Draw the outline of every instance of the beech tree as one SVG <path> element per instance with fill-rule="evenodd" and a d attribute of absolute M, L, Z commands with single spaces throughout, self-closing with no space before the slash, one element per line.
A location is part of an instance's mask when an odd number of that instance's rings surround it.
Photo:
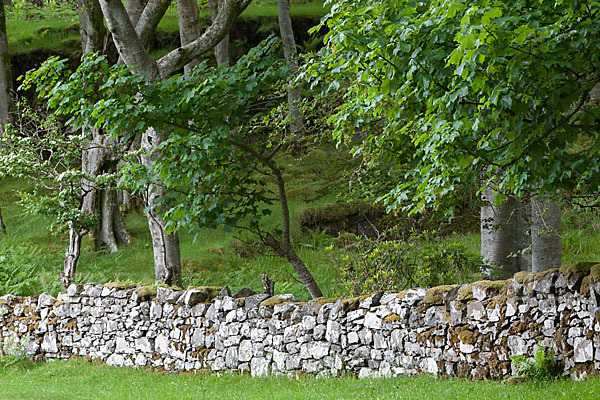
<path fill-rule="evenodd" d="M 338 139 L 359 130 L 371 133 L 355 150 L 369 161 L 386 157 L 397 162 L 391 174 L 403 176 L 382 198 L 390 208 L 406 207 L 413 212 L 451 202 L 456 191 L 467 186 L 478 186 L 494 207 L 502 206 L 511 196 L 523 201 L 532 198 L 562 197 L 585 206 L 596 206 L 600 189 L 600 152 L 599 143 L 600 104 L 591 97 L 592 90 L 600 81 L 597 46 L 600 30 L 599 1 L 530 2 L 526 1 L 476 1 L 465 3 L 447 0 L 425 1 L 366 1 L 342 0 L 336 2 L 322 24 L 330 28 L 321 56 L 309 67 L 308 72 L 329 90 L 345 89 L 345 101 L 331 121 Z M 539 216 L 549 216 L 557 210 L 544 200 L 540 200 L 547 211 L 531 215 L 534 227 Z M 559 260 L 543 260 L 533 255 L 533 262 L 541 261 L 545 267 L 560 264 Z M 560 232 L 555 228 L 531 231 L 534 238 L 540 237 L 536 232 Z M 498 216 L 502 226 L 508 213 L 500 210 Z M 552 248 L 560 247 L 554 238 Z"/>
<path fill-rule="evenodd" d="M 285 129 L 272 123 L 269 112 L 278 107 L 282 95 L 277 91 L 290 76 L 286 63 L 275 54 L 276 40 L 271 38 L 267 43 L 252 50 L 230 68 L 209 68 L 205 62 L 185 74 L 150 81 L 146 72 L 118 65 L 110 66 L 105 58 L 92 55 L 85 57 L 81 66 L 72 75 L 63 68 L 54 68 L 52 62 L 45 63 L 42 68 L 47 74 L 37 73 L 36 81 L 49 105 L 57 113 L 71 116 L 70 122 L 78 126 L 89 124 L 104 129 L 113 136 L 130 140 L 132 135 L 147 135 L 148 130 L 169 133 L 151 153 L 152 161 L 148 164 L 148 149 L 141 149 L 142 161 L 125 163 L 120 181 L 133 185 L 139 193 L 148 193 L 148 187 L 160 185 L 161 195 L 150 202 L 153 216 L 163 222 L 165 233 L 172 236 L 181 228 L 227 227 L 250 231 L 258 236 L 263 243 L 289 262 L 307 288 L 312 297 L 321 297 L 322 293 L 314 278 L 294 249 L 291 238 L 290 215 L 283 172 L 274 158 L 285 142 Z M 278 204 L 281 210 L 281 229 L 266 230 L 261 222 L 263 217 L 270 214 L 272 204 Z M 96 87 L 93 93 L 85 88 Z"/>
<path fill-rule="evenodd" d="M 219 4 L 218 13 L 213 22 L 202 35 L 170 52 L 156 61 L 151 58 L 148 47 L 151 35 L 169 5 L 169 0 L 148 1 L 135 24 L 137 10 L 132 20 L 121 0 L 100 0 L 99 4 L 107 26 L 123 63 L 137 72 L 142 71 L 146 74 L 148 81 L 166 78 L 216 45 L 227 33 L 240 13 L 247 7 L 251 0 L 226 0 Z M 156 281 L 171 284 L 181 284 L 181 265 L 179 249 L 179 241 L 177 233 L 166 233 L 166 224 L 156 209 L 156 203 L 165 196 L 164 186 L 158 181 L 149 183 L 146 194 L 147 204 L 147 217 L 153 245 Z M 141 157 L 143 165 L 150 169 L 158 156 L 154 150 L 164 142 L 168 136 L 168 132 L 150 128 L 142 135 L 141 146 L 144 151 Z M 140 10 L 141 6 L 130 4 L 129 9 Z"/>

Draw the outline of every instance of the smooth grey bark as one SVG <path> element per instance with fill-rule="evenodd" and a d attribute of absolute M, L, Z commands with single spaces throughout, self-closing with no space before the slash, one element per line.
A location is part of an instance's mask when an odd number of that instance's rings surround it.
<path fill-rule="evenodd" d="M 69 230 L 69 247 L 65 254 L 64 269 L 60 273 L 62 285 L 66 288 L 71 284 L 75 276 L 76 266 L 80 256 L 82 236 L 86 233 L 74 228 L 71 223 Z"/>
<path fill-rule="evenodd" d="M 229 34 L 227 34 L 214 48 L 215 57 L 218 67 L 226 67 L 230 65 L 229 44 Z M 213 22 L 218 14 L 219 0 L 208 0 L 209 9 L 211 18 Z"/>
<path fill-rule="evenodd" d="M 145 8 L 148 3 L 148 0 L 125 0 L 125 7 L 128 14 L 132 23 L 137 26 L 139 20 L 141 15 Z"/>
<path fill-rule="evenodd" d="M 488 187 L 483 192 L 482 199 L 485 205 L 481 207 L 481 254 L 485 263 L 493 267 L 501 267 L 499 278 L 504 279 L 511 277 L 520 270 L 517 257 L 513 257 L 517 252 L 515 232 L 516 218 L 515 210 L 517 205 L 515 199 L 509 197 L 499 206 L 494 205 L 497 196 L 494 190 Z M 492 271 L 483 271 L 488 274 Z"/>
<path fill-rule="evenodd" d="M 177 0 L 178 23 L 179 27 L 181 45 L 187 45 L 193 42 L 200 36 L 199 13 L 197 2 L 197 0 Z M 185 65 L 184 72 L 187 73 L 195 66 L 199 64 L 201 59 L 200 57 L 196 57 Z"/>
<path fill-rule="evenodd" d="M 536 273 L 561 266 L 562 251 L 561 240 L 561 236 L 562 224 L 561 220 L 562 214 L 560 206 L 554 201 L 547 197 L 534 197 L 531 202 L 532 209 L 531 213 L 532 219 L 531 231 L 532 241 L 532 272 Z"/>
<path fill-rule="evenodd" d="M 137 35 L 141 41 L 143 46 L 147 49 L 149 48 L 152 37 L 160 21 L 166 12 L 172 0 L 148 0 L 148 1 L 136 24 L 131 20 Z"/>
<path fill-rule="evenodd" d="M 82 211 L 89 215 L 99 215 L 99 224 L 97 228 L 90 231 L 96 250 L 105 250 L 112 254 L 118 251 L 119 246 L 129 246 L 131 242 L 130 235 L 125 225 L 116 197 L 116 191 L 96 189 L 90 182 L 83 186 L 86 192 L 82 205 Z M 110 137 L 92 128 L 92 140 L 90 146 L 82 152 L 82 169 L 92 177 L 96 177 L 104 173 L 114 173 L 118 162 L 112 149 L 118 144 L 116 139 Z"/>
<path fill-rule="evenodd" d="M 280 28 L 280 32 L 284 49 L 284 55 L 288 63 L 290 69 L 295 72 L 298 71 L 298 61 L 297 50 L 290 13 L 290 7 L 289 0 L 278 0 L 278 19 Z M 296 88 L 288 90 L 289 126 L 292 140 L 296 142 L 304 136 L 305 132 L 304 118 L 302 111 L 302 98 L 300 90 Z"/>
<path fill-rule="evenodd" d="M 143 32 L 135 28 L 124 7 L 121 0 L 99 0 L 105 20 L 119 54 L 124 63 L 137 71 L 146 72 L 149 80 L 167 77 L 216 45 L 228 32 L 238 15 L 252 0 L 225 0 L 220 4 L 218 15 L 206 31 L 195 40 L 176 49 L 156 61 L 152 59 L 143 42 Z M 166 234 L 165 226 L 156 205 L 164 195 L 164 187 L 159 182 L 148 186 L 147 201 L 149 208 L 147 217 L 153 245 L 156 281 L 171 284 L 181 284 L 181 266 L 178 234 Z M 158 154 L 152 151 L 166 139 L 165 132 L 159 132 L 151 128 L 142 135 L 142 147 L 145 151 L 141 164 L 150 169 Z M 145 14 L 151 15 L 152 7 L 160 8 L 161 3 L 149 1 L 138 23 L 138 28 Z"/>
<path fill-rule="evenodd" d="M 181 285 L 181 263 L 178 233 L 168 234 L 165 229 L 166 223 L 159 214 L 156 204 L 165 194 L 165 188 L 159 183 L 148 186 L 147 195 L 147 203 L 150 207 L 147 213 L 147 218 L 151 235 L 153 247 L 155 272 L 155 279 L 156 283 L 164 283 L 170 285 Z M 144 151 L 142 158 L 142 164 L 149 169 L 159 156 L 158 152 L 154 151 L 156 143 L 162 143 L 166 138 L 165 132 L 160 132 L 153 129 L 149 129 L 144 133 L 141 144 Z"/>
<path fill-rule="evenodd" d="M 531 271 L 531 261 L 532 263 L 531 254 L 532 241 L 531 234 L 531 205 L 530 200 L 519 201 L 517 200 L 516 215 L 516 227 L 515 225 L 516 233 L 515 237 L 516 239 L 516 248 L 518 252 L 517 260 L 520 271 Z"/>
<path fill-rule="evenodd" d="M 82 49 L 82 53 L 85 54 L 92 52 L 103 50 L 106 34 L 106 29 L 104 25 L 103 16 L 99 4 L 97 0 L 79 0 L 78 5 L 79 20 Z"/>

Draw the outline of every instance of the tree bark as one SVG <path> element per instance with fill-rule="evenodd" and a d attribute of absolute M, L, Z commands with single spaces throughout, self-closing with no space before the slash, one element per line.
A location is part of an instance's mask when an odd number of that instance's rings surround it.
<path fill-rule="evenodd" d="M 517 252 L 515 237 L 515 216 L 516 200 L 513 198 L 506 198 L 500 207 L 493 204 L 496 199 L 496 194 L 492 188 L 485 188 L 482 199 L 486 204 L 481 209 L 481 254 L 485 263 L 493 267 L 502 267 L 499 278 L 504 279 L 511 277 L 520 270 L 517 261 L 517 257 L 510 257 Z M 493 271 L 483 271 L 489 275 Z"/>
<path fill-rule="evenodd" d="M 273 163 L 271 167 L 277 180 L 280 206 L 281 204 L 283 222 L 282 237 L 280 245 L 280 253 L 292 266 L 307 289 L 313 298 L 322 297 L 323 293 L 310 272 L 293 248 L 291 241 L 290 220 L 290 216 L 284 179 L 280 171 Z"/>
<path fill-rule="evenodd" d="M 2 234 L 6 233 L 6 229 L 5 222 L 4 224 L 2 213 L 0 209 L 0 234 Z"/>
<path fill-rule="evenodd" d="M 104 42 L 106 35 L 106 29 L 104 25 L 103 16 L 99 4 L 97 0 L 79 0 L 79 5 L 78 10 L 79 14 L 80 32 L 83 54 L 102 50 L 104 46 Z"/>
<path fill-rule="evenodd" d="M 218 67 L 226 67 L 230 65 L 229 44 L 229 34 L 227 34 L 214 48 L 215 57 Z M 211 19 L 213 22 L 218 14 L 219 0 L 208 0 L 208 2 Z"/>
<path fill-rule="evenodd" d="M 531 200 L 532 209 L 531 213 L 532 217 L 531 236 L 532 234 L 532 272 L 536 273 L 561 266 L 562 250 L 561 244 L 562 214 L 560 207 L 555 201 L 546 197 L 536 197 Z"/>
<path fill-rule="evenodd" d="M 0 30 L 0 136 L 4 133 L 6 124 L 10 122 L 11 113 L 13 105 L 13 101 L 11 93 L 12 80 L 11 77 L 11 69 L 6 30 L 6 19 L 4 3 L 0 1 Z M 0 233 L 4 233 L 7 231 L 0 210 Z"/>
<path fill-rule="evenodd" d="M 164 283 L 170 285 L 181 286 L 181 265 L 178 233 L 168 234 L 165 229 L 166 223 L 160 216 L 159 210 L 156 205 L 165 194 L 165 189 L 159 182 L 154 184 L 149 185 L 147 195 L 147 203 L 149 210 L 147 214 L 147 218 L 152 239 L 154 257 L 155 277 L 156 283 Z M 144 134 L 142 138 L 142 147 L 144 151 L 142 158 L 142 163 L 146 168 L 150 169 L 155 161 L 159 156 L 158 152 L 154 151 L 156 143 L 161 143 L 166 139 L 166 135 L 153 129 L 149 129 Z"/>
<path fill-rule="evenodd" d="M 180 34 L 180 42 L 182 46 L 188 45 L 197 39 L 200 35 L 199 14 L 197 0 L 177 0 L 178 21 Z M 194 67 L 199 64 L 201 59 L 200 57 L 196 57 L 189 62 L 184 66 L 184 72 L 187 73 Z"/>
<path fill-rule="evenodd" d="M 532 261 L 531 252 L 532 243 L 531 232 L 531 204 L 529 200 L 520 201 L 516 200 L 517 204 L 516 211 L 516 227 L 515 225 L 516 233 L 516 248 L 518 252 L 517 260 L 520 271 L 531 271 L 531 265 Z"/>
<path fill-rule="evenodd" d="M 60 273 L 62 285 L 66 288 L 73 282 L 75 276 L 76 266 L 80 256 L 81 246 L 81 241 L 84 233 L 76 229 L 71 225 L 69 231 L 69 247 L 65 255 L 64 268 Z"/>
<path fill-rule="evenodd" d="M 298 62 L 297 51 L 290 13 L 290 7 L 289 0 L 278 0 L 278 16 L 280 31 L 284 49 L 284 55 L 288 63 L 290 69 L 294 72 L 298 72 Z M 305 135 L 305 129 L 302 108 L 302 98 L 300 89 L 290 89 L 288 91 L 289 125 L 292 141 L 297 142 Z"/>
<path fill-rule="evenodd" d="M 148 0 L 125 0 L 125 7 L 131 21 L 134 26 L 137 26 L 139 20 L 141 15 L 145 8 L 148 3 Z"/>

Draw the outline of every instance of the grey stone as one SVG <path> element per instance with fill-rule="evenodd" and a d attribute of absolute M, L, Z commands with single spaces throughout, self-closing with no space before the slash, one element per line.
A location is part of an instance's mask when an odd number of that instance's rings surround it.
<path fill-rule="evenodd" d="M 255 377 L 256 376 L 267 376 L 269 372 L 270 361 L 264 357 L 256 357 L 251 360 L 250 364 L 251 376 Z"/>
<path fill-rule="evenodd" d="M 57 337 L 55 332 L 49 332 L 44 335 L 43 340 L 41 346 L 42 351 L 48 353 L 56 353 L 58 352 L 57 341 Z"/>
<path fill-rule="evenodd" d="M 333 343 L 338 343 L 339 341 L 340 336 L 341 332 L 341 326 L 338 322 L 331 320 L 330 319 L 327 323 L 326 333 L 325 334 L 325 338 L 328 342 Z"/>
<path fill-rule="evenodd" d="M 574 346 L 574 361 L 577 363 L 591 361 L 594 359 L 594 349 L 592 341 L 585 338 L 575 338 L 573 348 Z"/>
<path fill-rule="evenodd" d="M 257 294 L 246 298 L 244 302 L 244 308 L 248 310 L 249 309 L 251 309 L 258 308 L 261 302 L 269 298 L 270 296 L 266 294 Z"/>

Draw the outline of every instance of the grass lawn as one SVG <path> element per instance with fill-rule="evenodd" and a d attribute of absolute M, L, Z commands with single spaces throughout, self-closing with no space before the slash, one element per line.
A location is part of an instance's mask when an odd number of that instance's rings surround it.
<path fill-rule="evenodd" d="M 429 376 L 382 379 L 366 379 L 360 380 L 350 377 L 335 379 L 317 379 L 310 377 L 292 379 L 283 377 L 253 378 L 246 376 L 230 375 L 218 376 L 214 375 L 192 376 L 185 374 L 163 374 L 139 369 L 110 367 L 77 360 L 68 362 L 60 361 L 45 363 L 29 363 L 19 367 L 0 368 L 0 399 L 64 399 L 68 400 L 85 399 L 246 399 L 469 399 L 479 400 L 490 399 L 496 400 L 507 399 L 600 399 L 600 380 L 592 379 L 579 382 L 561 380 L 544 383 L 530 383 L 511 385 L 495 382 L 476 382 L 454 379 L 438 379 Z"/>

